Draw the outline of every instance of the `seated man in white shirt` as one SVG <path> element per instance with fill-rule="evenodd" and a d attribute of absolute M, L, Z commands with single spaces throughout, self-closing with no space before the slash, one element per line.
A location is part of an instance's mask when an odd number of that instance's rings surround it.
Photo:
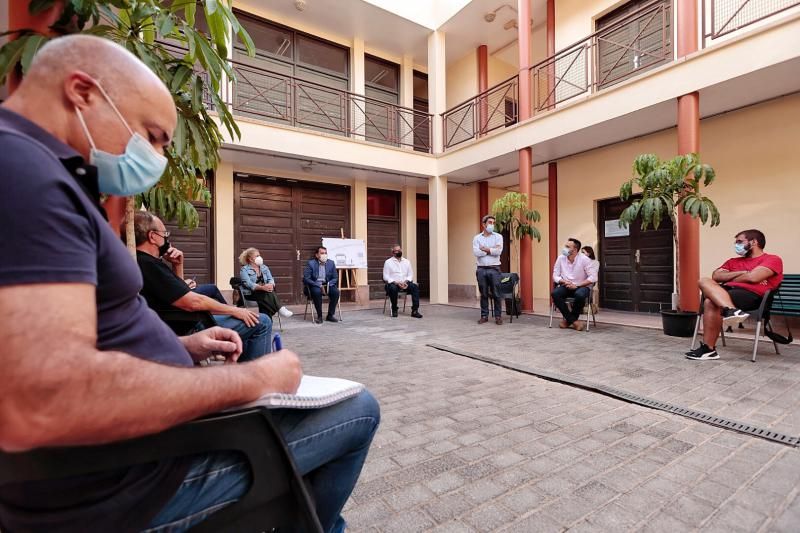
<path fill-rule="evenodd" d="M 405 290 L 412 298 L 412 309 L 411 316 L 415 318 L 423 318 L 419 311 L 419 286 L 413 282 L 413 270 L 410 261 L 402 257 L 402 249 L 399 244 L 395 244 L 392 248 L 392 257 L 386 260 L 383 269 L 383 278 L 386 284 L 385 290 L 391 301 L 391 316 L 395 319 L 398 315 L 398 294 L 400 290 Z"/>
<path fill-rule="evenodd" d="M 597 270 L 594 264 L 586 255 L 579 253 L 581 249 L 581 242 L 574 238 L 569 238 L 562 249 L 561 254 L 555 262 L 553 272 L 553 282 L 558 285 L 551 293 L 554 304 L 562 314 L 563 319 L 560 323 L 560 328 L 571 328 L 580 331 L 586 326 L 578 320 L 591 291 L 591 287 L 597 280 Z M 567 298 L 575 298 L 571 310 L 565 300 Z"/>

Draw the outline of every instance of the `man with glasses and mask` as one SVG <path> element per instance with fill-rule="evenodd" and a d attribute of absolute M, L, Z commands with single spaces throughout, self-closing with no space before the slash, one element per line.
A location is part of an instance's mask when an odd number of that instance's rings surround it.
<path fill-rule="evenodd" d="M 236 331 L 244 343 L 243 352 L 238 360 L 245 361 L 254 359 L 271 351 L 272 321 L 267 315 L 222 303 L 212 298 L 192 291 L 183 278 L 183 252 L 173 247 L 168 240 L 169 234 L 160 218 L 146 211 L 136 211 L 134 218 L 134 227 L 137 261 L 144 281 L 141 293 L 152 309 L 157 310 L 174 309 L 187 312 L 206 311 L 212 314 L 217 325 Z"/>
<path fill-rule="evenodd" d="M 592 285 L 597 282 L 598 273 L 595 265 L 589 257 L 581 253 L 581 242 L 574 238 L 569 238 L 565 243 L 561 251 L 561 255 L 556 259 L 553 270 L 553 282 L 557 285 L 551 293 L 554 305 L 559 309 L 563 317 L 559 325 L 561 329 L 570 328 L 580 331 L 585 328 L 584 323 L 578 320 L 592 289 Z M 566 302 L 566 298 L 575 298 L 571 308 Z"/>
<path fill-rule="evenodd" d="M 702 278 L 699 282 L 700 288 L 705 297 L 703 312 L 703 340 L 698 348 L 685 353 L 688 359 L 701 361 L 720 359 L 716 349 L 716 342 L 723 326 L 733 326 L 739 324 L 750 316 L 746 311 L 757 309 L 767 290 L 775 290 L 780 284 L 783 278 L 783 265 L 781 257 L 763 252 L 766 242 L 764 234 L 755 228 L 739 232 L 734 238 L 734 250 L 737 256 L 726 261 L 714 271 L 711 278 Z"/>
<path fill-rule="evenodd" d="M 126 49 L 98 36 L 76 35 L 53 39 L 38 50 L 20 85 L 0 107 L 0 316 L 14 318 L 0 322 L 2 385 L 0 389 L 0 451 L 13 452 L 53 447 L 97 445 L 154 434 L 202 416 L 247 403 L 269 393 L 295 393 L 303 374 L 299 357 L 287 349 L 238 364 L 243 344 L 234 331 L 216 326 L 186 337 L 178 337 L 151 311 L 139 293 L 143 281 L 139 270 L 106 218 L 100 203 L 101 194 L 129 196 L 146 191 L 158 182 L 168 163 L 163 153 L 171 144 L 177 120 L 175 102 L 162 80 Z M 219 451 L 173 458 L 63 479 L 0 485 L 0 529 L 4 531 L 99 531 L 132 532 L 148 529 L 183 531 L 244 496 L 254 481 L 248 461 L 232 451 Z M 379 405 L 366 390 L 355 397 L 325 408 L 308 410 L 274 409 L 272 415 L 311 491 L 324 531 L 343 532 L 342 510 L 358 478 L 380 418 Z M 198 368 L 193 363 L 223 353 L 229 364 Z M 148 236 L 156 250 L 164 244 L 165 230 L 159 224 Z M 40 268 L 45 256 L 50 267 Z"/>
<path fill-rule="evenodd" d="M 419 311 L 419 286 L 413 282 L 413 271 L 410 260 L 403 258 L 402 248 L 398 243 L 391 248 L 392 256 L 385 261 L 383 271 L 383 278 L 385 282 L 385 289 L 391 303 L 391 316 L 394 318 L 398 317 L 398 294 L 402 289 L 412 296 L 412 309 L 411 316 L 415 318 L 423 318 Z"/>

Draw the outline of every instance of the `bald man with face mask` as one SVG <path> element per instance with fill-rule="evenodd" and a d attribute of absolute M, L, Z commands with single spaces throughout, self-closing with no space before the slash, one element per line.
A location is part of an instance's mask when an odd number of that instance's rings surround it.
<path fill-rule="evenodd" d="M 100 194 L 129 195 L 140 193 L 157 183 L 167 164 L 164 152 L 170 144 L 177 118 L 172 96 L 158 77 L 123 47 L 89 35 L 58 38 L 43 46 L 18 89 L 0 108 L 0 223 L 5 230 L 0 242 L 0 317 L 0 329 L 3 384 L 0 388 L 0 449 L 11 452 L 43 447 L 100 444 L 154 433 L 207 414 L 249 402 L 269 392 L 296 392 L 302 373 L 299 357 L 286 349 L 246 363 L 237 363 L 243 344 L 235 332 L 217 327 L 178 339 L 138 295 L 143 282 L 135 262 L 105 219 L 99 203 Z M 232 452 L 215 452 L 67 479 L 0 486 L 0 531 L 138 531 L 149 527 L 183 531 L 247 492 L 252 479 L 247 461 Z M 274 417 L 302 474 L 308 477 L 322 525 L 329 532 L 345 528 L 340 513 L 358 477 L 379 420 L 379 409 L 373 397 L 366 392 L 330 408 L 310 411 L 275 410 Z M 200 369 L 192 364 L 219 352 L 226 355 L 228 364 Z M 349 427 L 328 438 L 330 428 Z"/>

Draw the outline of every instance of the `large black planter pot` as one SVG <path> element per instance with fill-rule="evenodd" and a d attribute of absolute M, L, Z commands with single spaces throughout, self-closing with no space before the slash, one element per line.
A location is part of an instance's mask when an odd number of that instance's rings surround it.
<path fill-rule="evenodd" d="M 689 337 L 693 336 L 698 313 L 694 312 L 689 312 L 674 310 L 662 310 L 661 313 L 662 318 L 663 330 L 666 335 L 680 337 Z"/>

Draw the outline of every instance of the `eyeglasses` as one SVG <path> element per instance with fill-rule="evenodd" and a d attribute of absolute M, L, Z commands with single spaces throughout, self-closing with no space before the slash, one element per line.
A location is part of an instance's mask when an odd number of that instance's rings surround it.
<path fill-rule="evenodd" d="M 166 231 L 162 232 L 158 230 L 150 230 L 153 232 L 161 236 L 165 239 L 169 238 L 171 234 L 169 231 Z"/>

